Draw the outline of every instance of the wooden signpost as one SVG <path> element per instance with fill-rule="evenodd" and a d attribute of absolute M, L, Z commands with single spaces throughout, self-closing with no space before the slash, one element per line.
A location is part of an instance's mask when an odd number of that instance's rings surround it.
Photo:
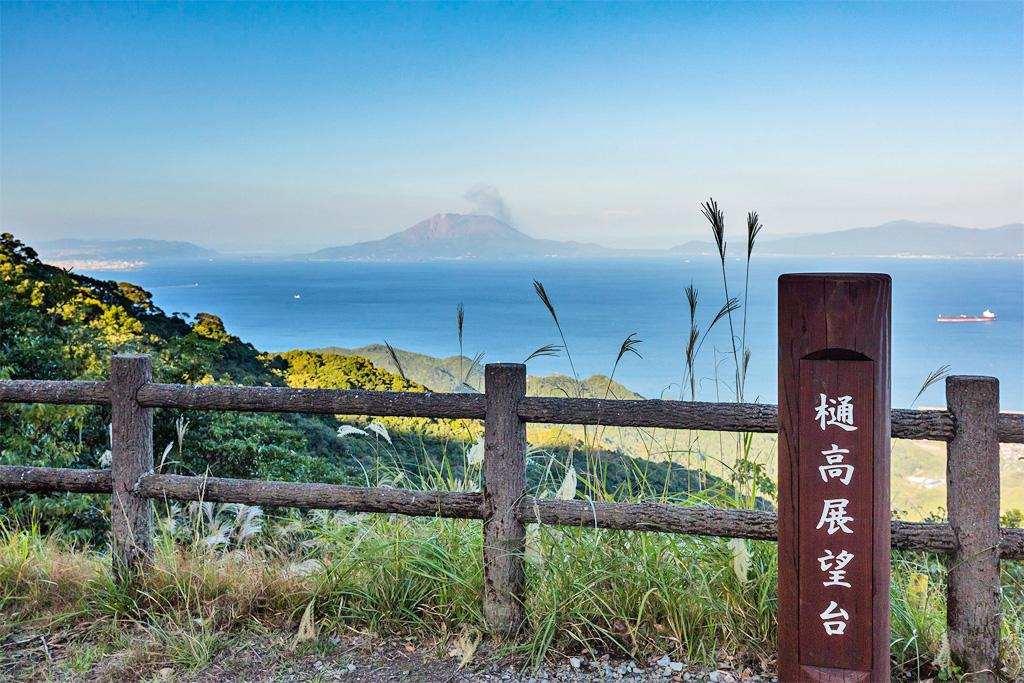
<path fill-rule="evenodd" d="M 890 515 L 890 351 L 891 279 L 885 274 L 792 274 L 779 279 L 779 668 L 780 680 L 840 683 L 890 681 L 889 647 Z"/>

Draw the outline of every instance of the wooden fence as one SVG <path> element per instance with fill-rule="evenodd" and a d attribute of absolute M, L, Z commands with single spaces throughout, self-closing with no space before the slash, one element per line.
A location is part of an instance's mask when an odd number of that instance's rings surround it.
<path fill-rule="evenodd" d="M 525 523 L 532 523 L 768 540 L 776 540 L 776 514 L 762 511 L 729 510 L 658 503 L 610 503 L 540 499 L 525 495 L 526 423 L 651 427 L 758 433 L 777 432 L 777 409 L 773 405 L 649 400 L 615 400 L 527 397 L 525 365 L 487 364 L 484 394 L 385 392 L 153 383 L 148 355 L 113 356 L 110 382 L 19 380 L 0 381 L 0 402 L 111 405 L 112 461 L 110 470 L 0 466 L 0 489 L 40 492 L 110 493 L 113 566 L 119 580 L 132 581 L 152 560 L 153 515 L 150 499 L 178 499 L 483 520 L 484 616 L 494 632 L 513 633 L 523 623 Z M 486 428 L 482 493 L 431 492 L 321 484 L 244 480 L 154 473 L 153 408 L 482 419 Z M 998 380 L 985 377 L 949 377 L 946 382 L 947 410 L 892 410 L 892 437 L 947 442 L 948 523 L 892 522 L 892 548 L 949 555 L 947 623 L 952 655 L 967 671 L 995 670 L 998 663 L 1000 560 L 1024 560 L 1024 529 L 999 527 L 999 442 L 1024 443 L 1024 415 L 998 413 Z"/>

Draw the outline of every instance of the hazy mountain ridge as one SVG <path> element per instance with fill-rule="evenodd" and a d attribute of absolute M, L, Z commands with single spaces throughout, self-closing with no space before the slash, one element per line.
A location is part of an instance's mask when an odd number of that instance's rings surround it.
<path fill-rule="evenodd" d="M 877 226 L 853 228 L 820 234 L 772 238 L 763 232 L 755 251 L 762 255 L 809 256 L 841 255 L 846 256 L 884 256 L 966 258 L 973 257 L 1024 257 L 1024 224 L 1016 223 L 985 229 L 968 228 L 947 224 L 897 220 Z M 718 249 L 712 242 L 691 241 L 671 249 L 671 253 L 702 254 L 716 254 Z"/>
<path fill-rule="evenodd" d="M 465 356 L 452 356 L 440 358 L 401 349 L 394 349 L 401 367 L 401 371 L 408 380 L 423 385 L 435 392 L 482 391 L 484 385 L 483 360 L 474 365 L 473 360 Z M 578 384 L 570 377 L 559 374 L 540 376 L 528 375 L 528 394 L 538 396 L 575 396 L 581 392 L 585 397 L 626 399 L 642 399 L 643 397 L 604 375 L 596 374 L 581 380 Z M 331 347 L 308 350 L 318 353 L 361 357 L 369 361 L 379 368 L 392 372 L 399 371 L 386 346 L 382 344 L 371 344 L 352 349 Z"/>
<path fill-rule="evenodd" d="M 316 260 L 373 260 L 416 261 L 454 259 L 509 259 L 555 257 L 567 258 L 596 257 L 658 256 L 678 254 L 701 255 L 718 253 L 715 244 L 704 241 L 691 241 L 667 250 L 614 249 L 590 243 L 533 238 L 496 218 L 487 215 L 446 213 L 435 215 L 407 229 L 382 239 L 323 249 L 304 257 Z M 1018 223 L 987 229 L 975 229 L 946 224 L 897 220 L 877 226 L 853 228 L 833 232 L 772 238 L 766 231 L 758 243 L 757 252 L 764 255 L 815 256 L 838 255 L 853 256 L 956 257 L 1024 257 L 1024 224 Z"/>
<path fill-rule="evenodd" d="M 322 249 L 304 257 L 314 260 L 379 260 L 412 261 L 453 259 L 505 259 L 559 257 L 589 257 L 610 256 L 622 253 L 618 250 L 590 243 L 550 240 L 533 238 L 495 217 L 479 214 L 439 213 L 409 228 L 381 239 Z"/>
<path fill-rule="evenodd" d="M 495 217 L 479 214 L 440 213 L 385 238 L 326 248 L 291 257 L 304 260 L 361 261 L 506 260 L 548 258 L 598 258 L 655 257 L 717 254 L 717 247 L 710 241 L 695 240 L 667 249 L 616 249 L 593 243 L 534 238 Z M 897 220 L 880 225 L 813 234 L 771 236 L 770 228 L 761 234 L 755 252 L 760 255 L 970 258 L 975 257 L 1024 258 L 1024 222 L 986 229 L 968 228 L 947 224 Z M 139 267 L 151 262 L 236 258 L 189 242 L 145 239 L 113 240 L 64 239 L 41 243 L 38 250 L 42 260 L 59 265 L 75 265 L 88 269 Z M 730 253 L 736 254 L 742 237 L 739 233 L 731 239 Z"/>
<path fill-rule="evenodd" d="M 103 240 L 79 239 L 62 239 L 41 243 L 37 250 L 41 259 L 47 262 L 87 262 L 91 263 L 110 262 L 127 262 L 141 265 L 147 262 L 207 259 L 221 257 L 219 253 L 186 241 L 174 241 L 149 239 Z"/>

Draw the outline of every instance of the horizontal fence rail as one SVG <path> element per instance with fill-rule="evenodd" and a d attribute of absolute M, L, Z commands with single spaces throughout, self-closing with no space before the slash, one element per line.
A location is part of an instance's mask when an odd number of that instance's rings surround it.
<path fill-rule="evenodd" d="M 198 410 L 224 410 L 250 412 L 296 412 L 322 414 L 338 414 L 462 419 L 483 419 L 485 415 L 485 397 L 481 394 L 465 394 L 418 392 L 390 392 L 274 387 L 242 387 L 207 385 L 196 386 L 165 384 L 152 384 L 141 388 L 136 398 L 141 406 Z"/>
<path fill-rule="evenodd" d="M 142 407 L 247 412 L 294 412 L 316 414 L 393 416 L 456 419 L 483 419 L 485 415 L 485 395 L 420 392 L 384 392 L 302 388 L 164 384 L 154 383 L 141 386 L 135 398 Z M 732 432 L 775 433 L 778 429 L 777 405 L 767 404 L 692 402 L 655 399 L 645 400 L 615 400 L 550 397 L 526 397 L 518 404 L 518 417 L 527 423 L 578 424 L 629 427 L 650 427 Z M 99 405 L 111 405 L 109 382 L 30 380 L 0 381 L 0 402 Z M 892 409 L 892 437 L 901 439 L 951 441 L 956 434 L 955 418 L 946 410 Z M 1024 414 L 1000 413 L 997 421 L 999 443 L 1024 443 Z"/>
<path fill-rule="evenodd" d="M 482 494 L 474 493 L 406 490 L 380 487 L 374 488 L 327 484 L 314 484 L 174 475 L 151 474 L 141 477 L 136 488 L 137 492 L 144 497 L 246 504 L 250 505 L 292 507 L 307 509 L 336 509 L 358 512 L 394 513 L 403 515 L 471 519 L 482 519 Z"/>
<path fill-rule="evenodd" d="M 369 487 L 161 474 L 147 474 L 140 478 L 134 491 L 145 498 L 244 504 L 248 505 L 398 514 L 411 516 L 465 519 L 484 519 L 483 502 L 481 493 L 407 490 L 383 487 Z M 670 503 L 609 503 L 574 500 L 557 500 L 525 496 L 516 505 L 516 515 L 521 522 L 590 528 L 669 533 L 772 541 L 776 540 L 777 515 L 772 512 L 684 506 Z M 39 492 L 111 493 L 110 470 L 0 466 L 0 488 Z M 892 545 L 893 549 L 948 554 L 954 552 L 958 543 L 948 523 L 923 523 L 892 520 Z M 1024 529 L 1002 528 L 999 548 L 1001 560 L 1024 560 Z"/>
<path fill-rule="evenodd" d="M 0 491 L 111 494 L 111 533 L 115 578 L 130 585 L 152 562 L 153 515 L 149 501 L 167 499 L 482 520 L 484 588 L 482 598 L 484 618 L 494 632 L 513 633 L 523 623 L 525 525 L 538 524 L 776 541 L 778 516 L 773 512 L 695 507 L 666 503 L 614 503 L 536 498 L 525 491 L 525 425 L 529 423 L 601 425 L 755 433 L 778 432 L 778 409 L 775 405 L 652 400 L 526 397 L 524 365 L 486 365 L 484 394 L 360 391 L 304 388 L 161 384 L 152 382 L 149 357 L 114 356 L 110 382 L 19 380 L 0 381 L 0 402 L 111 406 L 112 469 L 75 469 L 0 465 Z M 163 474 L 154 472 L 151 419 L 155 408 L 485 420 L 485 451 L 482 492 L 423 491 Z M 1024 559 L 1024 529 L 999 528 L 999 443 L 1024 443 L 1024 414 L 998 413 L 998 380 L 981 377 L 949 377 L 946 384 L 947 410 L 892 410 L 892 437 L 947 442 L 947 523 L 891 522 L 891 544 L 894 549 L 944 554 L 947 558 L 947 630 L 953 660 L 964 663 L 982 649 L 998 658 L 999 561 Z"/>
<path fill-rule="evenodd" d="M 66 404 L 89 405 L 111 405 L 110 383 L 105 381 L 24 380 L 7 380 L 0 382 L 0 402 L 15 403 Z"/>
<path fill-rule="evenodd" d="M 112 493 L 112 478 L 110 469 L 77 469 L 2 465 L 0 469 L 0 489 L 34 492 Z"/>

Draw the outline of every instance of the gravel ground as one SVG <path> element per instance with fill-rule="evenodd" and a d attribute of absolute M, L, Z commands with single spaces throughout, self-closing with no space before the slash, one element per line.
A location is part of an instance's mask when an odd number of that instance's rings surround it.
<path fill-rule="evenodd" d="M 687 681 L 714 683 L 777 683 L 777 678 L 769 674 L 755 673 L 748 669 L 737 670 L 724 664 L 719 669 L 711 670 L 690 667 L 667 656 L 644 662 L 617 659 L 605 656 L 596 659 L 586 656 L 556 658 L 534 672 L 521 663 L 500 657 L 481 649 L 465 667 L 460 667 L 458 653 L 420 647 L 410 642 L 373 640 L 363 637 L 338 640 L 339 652 L 330 657 L 313 654 L 289 659 L 271 670 L 258 666 L 240 670 L 235 666 L 214 666 L 202 675 L 191 678 L 174 678 L 172 672 L 166 672 L 168 680 L 185 680 L 196 683 L 227 681 L 242 683 L 290 683 L 315 679 L 323 682 L 382 683 L 388 681 L 447 683 L 467 683 L 507 681 L 511 683 L 571 683 L 619 681 L 626 683 L 670 682 Z"/>
<path fill-rule="evenodd" d="M 770 672 L 731 665 L 727 658 L 713 670 L 689 666 L 666 655 L 649 661 L 632 661 L 603 656 L 596 658 L 587 655 L 554 657 L 538 670 L 532 670 L 522 662 L 488 649 L 487 645 L 469 649 L 471 656 L 465 666 L 459 666 L 468 650 L 457 645 L 403 640 L 384 640 L 360 634 L 326 637 L 295 647 L 288 634 L 267 634 L 258 638 L 244 638 L 221 651 L 205 666 L 195 672 L 159 660 L 159 655 L 142 657 L 130 651 L 107 653 L 84 670 L 73 663 L 83 648 L 70 642 L 62 646 L 58 640 L 44 650 L 36 639 L 11 648 L 12 642 L 0 647 L 0 681 L 48 681 L 100 683 L 111 681 L 145 681 L 155 683 L 334 683 L 378 683 L 401 681 L 408 683 L 466 683 L 507 681 L 511 683 L 571 683 L 620 681 L 634 683 L 691 681 L 705 683 L 778 682 Z"/>

